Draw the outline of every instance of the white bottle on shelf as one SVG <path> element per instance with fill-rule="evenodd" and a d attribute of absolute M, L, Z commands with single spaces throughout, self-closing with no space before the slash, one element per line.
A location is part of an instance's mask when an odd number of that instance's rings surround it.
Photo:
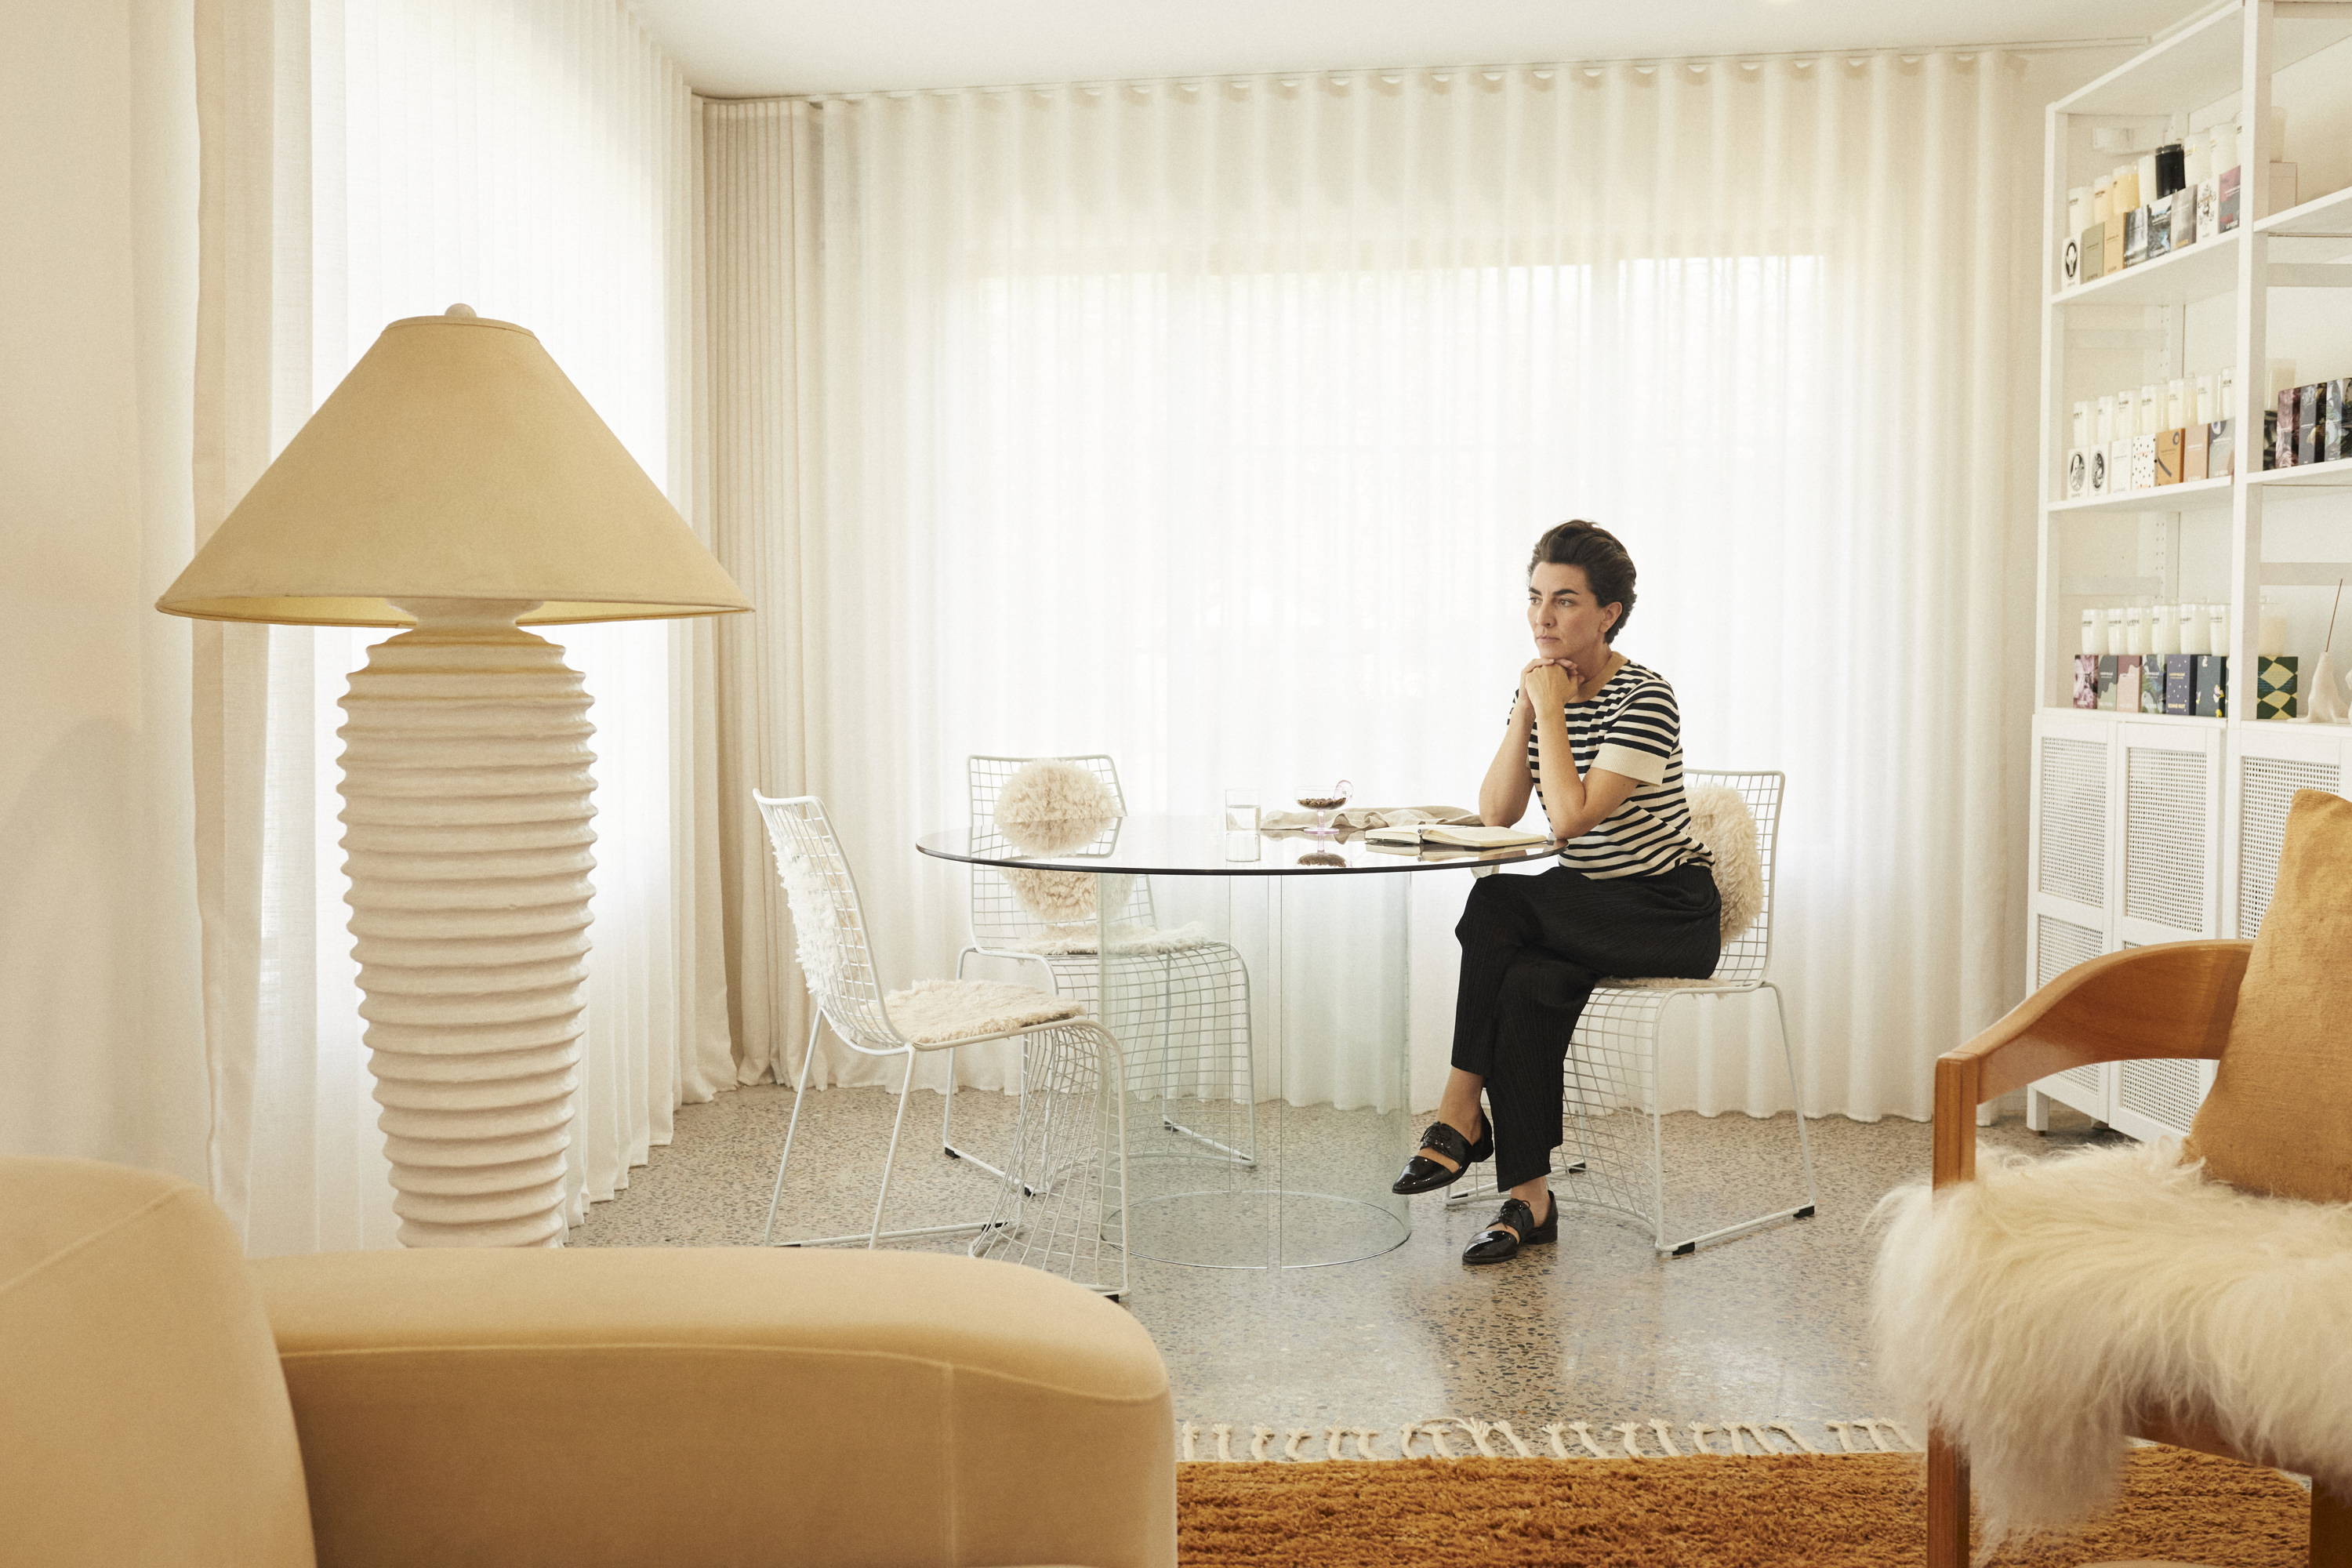
<path fill-rule="evenodd" d="M 2132 445 L 2137 431 L 2137 395 L 2129 388 L 2122 388 L 2114 396 L 2113 437 L 2110 441 L 2107 468 L 2109 492 L 2116 495 L 2129 493 L 2133 488 L 2132 472 Z"/>

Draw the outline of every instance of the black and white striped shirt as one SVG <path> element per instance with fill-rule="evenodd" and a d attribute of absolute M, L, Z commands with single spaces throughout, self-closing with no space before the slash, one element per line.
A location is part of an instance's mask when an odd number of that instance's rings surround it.
<path fill-rule="evenodd" d="M 1561 850 L 1559 863 L 1597 879 L 1656 875 L 1690 864 L 1712 864 L 1708 851 L 1689 835 L 1690 814 L 1684 788 L 1678 707 L 1671 686 L 1657 673 L 1629 660 L 1590 700 L 1568 702 L 1563 712 L 1574 763 L 1580 775 L 1598 768 L 1638 780 L 1640 786 L 1608 819 Z M 1538 735 L 1531 729 L 1528 742 L 1528 766 L 1541 802 Z"/>

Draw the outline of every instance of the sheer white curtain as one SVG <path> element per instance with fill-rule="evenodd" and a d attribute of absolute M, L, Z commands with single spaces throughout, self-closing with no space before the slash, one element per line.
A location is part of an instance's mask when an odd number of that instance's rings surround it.
<path fill-rule="evenodd" d="M 1929 1110 L 1928 1059 L 2012 999 L 2021 705 L 2030 605 L 2030 373 L 2033 122 L 2019 61 L 1993 53 L 1386 72 L 859 96 L 705 107 L 712 188 L 745 189 L 761 215 L 711 251 L 713 297 L 773 362 L 717 387 L 715 442 L 763 454 L 717 472 L 720 548 L 756 595 L 795 609 L 749 629 L 730 670 L 797 671 L 798 730 L 730 752 L 743 774 L 826 795 L 850 835 L 877 930 L 908 969 L 943 970 L 961 936 L 961 879 L 908 852 L 913 832 L 958 819 L 966 752 L 1114 751 L 1139 810 L 1211 810 L 1221 787 L 1349 775 L 1363 801 L 1473 800 L 1525 650 L 1522 569 L 1538 531 L 1573 515 L 1619 531 L 1641 567 L 1640 600 L 1619 647 L 1677 684 L 1689 763 L 1788 771 L 1776 973 L 1788 985 L 1808 1109 L 1866 1118 Z M 1769 1004 L 1709 1003 L 1668 1089 L 1676 1107 L 1779 1110 Z M 1417 892 L 1417 1082 L 1427 1096 L 1444 1060 L 1457 885 Z M 782 993 L 743 1020 L 753 1059 L 793 1058 L 799 1021 Z"/>
<path fill-rule="evenodd" d="M 212 527 L 388 321 L 463 302 L 531 328 L 651 475 L 690 509 L 696 345 L 693 287 L 698 123 L 682 76 L 616 0 L 202 0 L 197 35 L 205 182 L 198 362 L 199 531 Z M 341 867 L 335 700 L 377 632 L 198 627 L 199 882 L 204 901 L 214 1185 L 257 1254 L 392 1243 L 394 1223 L 365 1063 Z M 594 695 L 598 844 L 582 1085 L 573 1129 L 574 1209 L 614 1193 L 652 1142 L 667 1142 L 671 1108 L 733 1080 L 723 1001 L 714 826 L 698 805 L 714 736 L 694 695 L 710 645 L 708 630 L 650 624 L 555 630 Z"/>

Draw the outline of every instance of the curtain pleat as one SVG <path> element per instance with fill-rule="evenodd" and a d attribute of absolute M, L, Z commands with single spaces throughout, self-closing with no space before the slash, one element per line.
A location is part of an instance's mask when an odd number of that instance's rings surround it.
<path fill-rule="evenodd" d="M 197 22 L 204 170 L 197 412 L 199 532 L 210 531 L 389 321 L 463 303 L 531 329 L 647 471 L 695 517 L 695 237 L 698 151 L 694 101 L 678 70 L 615 0 L 202 0 Z M 341 874 L 336 699 L 378 632 L 199 626 L 196 738 L 200 895 L 204 917 L 215 1191 L 258 1254 L 392 1244 L 396 1224 L 365 1063 Z M 694 694 L 709 687 L 710 634 L 655 624 L 553 629 L 594 698 L 598 836 L 581 1082 L 572 1127 L 572 1213 L 613 1194 L 669 1131 L 669 1110 L 733 1080 L 719 928 L 719 837 L 707 805 L 718 770 L 716 714 Z"/>
<path fill-rule="evenodd" d="M 2033 121 L 2019 61 L 1996 53 L 1382 71 L 704 104 L 712 537 L 767 615 L 719 632 L 720 812 L 741 1070 L 788 1074 L 806 1021 L 746 789 L 822 794 L 845 836 L 889 979 L 946 973 L 963 937 L 962 879 L 911 852 L 915 834 L 961 820 L 965 753 L 1109 750 L 1138 810 L 1208 812 L 1232 784 L 1266 795 L 1344 773 L 1364 801 L 1471 801 L 1526 654 L 1521 574 L 1535 534 L 1570 515 L 1615 528 L 1642 568 L 1640 600 L 1620 647 L 1676 684 L 1690 766 L 1783 768 L 1790 776 L 1774 936 L 1808 1110 L 1868 1118 L 1928 1112 L 1928 1060 L 2014 999 L 2018 889 L 2005 865 L 2024 825 L 2015 724 L 2029 693 L 2030 441 Z M 1769 998 L 1687 1008 L 1664 1088 L 1670 1108 L 1785 1110 Z M 1431 1099 L 1444 1061 L 1459 885 L 1414 888 L 1416 1099 Z M 1346 999 L 1338 997 L 1320 1073 L 1294 1074 L 1293 1093 L 1351 1103 Z M 971 1082 L 1010 1082 L 1006 1053 L 956 1053 Z M 828 1056 L 824 1078 L 864 1082 L 860 1064 Z"/>

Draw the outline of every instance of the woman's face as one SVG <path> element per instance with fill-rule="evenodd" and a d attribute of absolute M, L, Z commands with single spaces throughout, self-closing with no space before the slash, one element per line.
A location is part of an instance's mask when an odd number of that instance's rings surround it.
<path fill-rule="evenodd" d="M 1528 615 L 1538 658 L 1570 658 L 1588 653 L 1602 642 L 1605 634 L 1622 614 L 1621 605 L 1595 604 L 1584 567 L 1545 563 L 1535 566 L 1529 580 Z"/>

